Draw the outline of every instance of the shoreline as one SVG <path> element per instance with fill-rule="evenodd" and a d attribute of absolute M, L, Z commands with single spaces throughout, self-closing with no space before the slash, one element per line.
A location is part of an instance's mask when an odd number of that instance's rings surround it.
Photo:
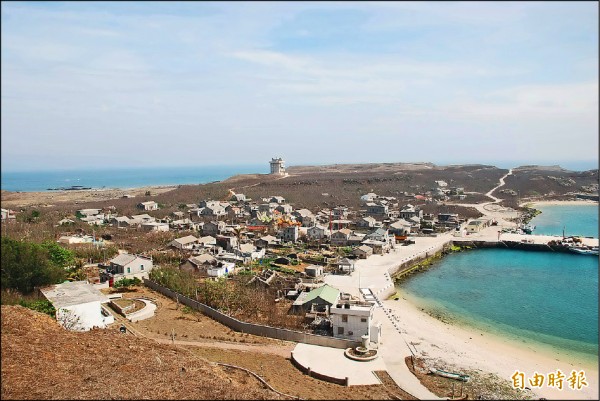
<path fill-rule="evenodd" d="M 398 319 L 391 321 L 381 308 L 376 308 L 374 318 L 382 323 L 383 357 L 393 378 L 404 390 L 418 392 L 422 387 L 402 377 L 408 372 L 398 359 L 411 355 L 406 343 L 412 343 L 423 356 L 444 362 L 437 368 L 470 369 L 494 374 L 509 384 L 516 369 L 524 373 L 527 378 L 531 378 L 535 372 L 546 375 L 560 369 L 567 378 L 573 370 L 584 370 L 588 386 L 578 390 L 569 389 L 566 380 L 563 391 L 551 387 L 531 388 L 538 396 L 550 399 L 598 399 L 598 359 L 580 360 L 566 351 L 555 350 L 524 337 L 519 344 L 517 336 L 513 338 L 474 327 L 460 321 L 442 322 L 410 302 L 404 292 L 398 291 L 394 283 L 390 284 L 388 271 L 396 268 L 407 260 L 424 254 L 454 238 L 447 233 L 436 237 L 419 237 L 415 245 L 408 247 L 399 247 L 389 254 L 372 256 L 365 260 L 359 260 L 351 276 L 326 277 L 326 283 L 359 296 L 358 288 L 369 288 L 382 299 L 382 306 Z M 492 226 L 472 237 L 476 240 L 496 240 L 497 233 Z M 400 296 L 398 301 L 388 298 L 390 290 L 397 291 Z M 546 237 L 533 236 L 536 240 L 547 241 Z M 503 234 L 508 237 L 521 237 L 515 234 Z"/>
<path fill-rule="evenodd" d="M 582 205 L 591 205 L 595 204 L 598 205 L 599 203 L 598 201 L 581 199 L 577 199 L 575 200 L 544 200 L 525 202 L 520 203 L 518 207 L 523 207 L 527 206 L 532 208 L 536 208 L 536 206 L 549 206 L 570 205 L 575 205 L 573 206 Z"/>
<path fill-rule="evenodd" d="M 523 372 L 529 379 L 535 372 L 546 375 L 560 369 L 567 378 L 572 370 L 584 370 L 588 386 L 578 390 L 571 390 L 566 383 L 562 391 L 546 386 L 531 389 L 540 396 L 551 399 L 598 399 L 598 363 L 576 361 L 571 355 L 564 353 L 552 353 L 547 349 L 531 342 L 520 344 L 508 338 L 456 322 L 445 323 L 426 313 L 401 293 L 400 299 L 383 301 L 385 307 L 391 309 L 399 318 L 398 325 L 406 341 L 415 344 L 420 355 L 430 359 L 441 361 L 453 368 L 476 370 L 494 374 L 510 382 L 515 371 Z"/>

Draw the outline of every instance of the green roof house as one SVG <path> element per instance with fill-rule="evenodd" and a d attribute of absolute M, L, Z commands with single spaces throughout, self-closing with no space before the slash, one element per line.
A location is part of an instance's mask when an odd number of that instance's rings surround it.
<path fill-rule="evenodd" d="M 327 306 L 331 306 L 337 303 L 340 296 L 340 290 L 326 284 L 309 292 L 305 292 L 300 295 L 292 305 L 292 312 L 306 312 L 311 311 L 312 305 L 315 305 L 315 309 L 319 311 L 325 311 Z"/>

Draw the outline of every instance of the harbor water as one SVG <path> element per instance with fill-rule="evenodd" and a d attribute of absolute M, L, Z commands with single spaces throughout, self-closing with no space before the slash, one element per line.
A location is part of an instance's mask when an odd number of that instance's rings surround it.
<path fill-rule="evenodd" d="M 491 248 L 465 251 L 448 255 L 426 271 L 412 276 L 397 286 L 399 291 L 410 301 L 431 314 L 451 321 L 495 334 L 536 347 L 546 347 L 559 354 L 568 354 L 583 362 L 598 363 L 598 256 Z M 597 237 L 598 205 L 587 206 L 566 206 L 569 210 L 562 211 L 559 206 L 544 211 L 547 221 L 554 221 L 553 212 L 571 216 L 571 220 L 560 220 L 569 227 L 577 227 L 581 234 L 585 233 Z M 541 225 L 540 234 L 552 234 L 545 222 Z"/>

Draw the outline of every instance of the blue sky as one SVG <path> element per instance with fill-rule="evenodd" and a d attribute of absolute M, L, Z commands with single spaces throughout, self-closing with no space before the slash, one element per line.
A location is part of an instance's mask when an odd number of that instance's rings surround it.
<path fill-rule="evenodd" d="M 598 3 L 592 2 L 113 2 L 2 2 L 1 30 L 2 170 L 237 164 L 258 164 L 278 155 L 289 165 L 366 162 L 505 163 L 569 164 L 583 161 L 598 165 Z"/>

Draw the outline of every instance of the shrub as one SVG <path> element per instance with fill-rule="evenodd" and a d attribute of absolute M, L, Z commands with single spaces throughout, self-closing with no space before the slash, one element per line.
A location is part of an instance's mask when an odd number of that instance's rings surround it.
<path fill-rule="evenodd" d="M 31 293 L 34 288 L 51 284 L 56 284 L 65 280 L 67 272 L 60 266 L 57 266 L 52 260 L 48 250 L 39 244 L 30 242 L 13 240 L 6 237 L 2 237 L 1 244 L 1 279 L 0 281 L 2 289 L 15 289 L 24 294 Z"/>
<path fill-rule="evenodd" d="M 139 285 L 142 283 L 140 279 L 136 277 L 132 278 L 125 278 L 118 281 L 114 284 L 114 288 L 124 288 Z"/>
<path fill-rule="evenodd" d="M 46 300 L 41 300 L 29 301 L 24 299 L 19 301 L 19 305 L 26 307 L 33 310 L 47 314 L 52 317 L 56 317 L 56 310 L 50 301 Z"/>

